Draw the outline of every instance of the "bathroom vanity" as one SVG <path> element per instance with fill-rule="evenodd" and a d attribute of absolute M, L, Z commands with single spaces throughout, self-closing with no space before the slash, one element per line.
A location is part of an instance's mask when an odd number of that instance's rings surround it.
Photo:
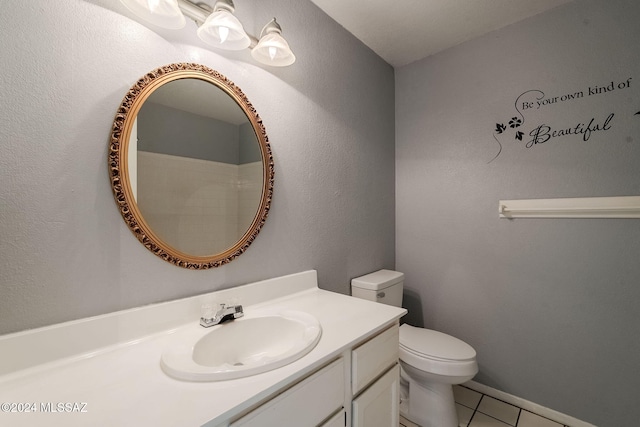
<path fill-rule="evenodd" d="M 398 322 L 405 310 L 318 289 L 316 271 L 307 271 L 195 297 L 80 320 L 0 337 L 0 401 L 3 405 L 0 415 L 0 425 L 24 426 L 125 425 L 251 427 L 358 426 L 398 426 Z M 220 381 L 189 381 L 174 378 L 162 370 L 160 361 L 162 354 L 188 342 L 194 335 L 207 333 L 198 325 L 202 304 L 232 300 L 241 301 L 246 317 L 258 319 L 264 313 L 296 311 L 305 313 L 317 319 L 321 327 L 321 337 L 309 352 L 285 365 L 262 373 Z M 227 323 L 215 327 L 226 328 Z"/>

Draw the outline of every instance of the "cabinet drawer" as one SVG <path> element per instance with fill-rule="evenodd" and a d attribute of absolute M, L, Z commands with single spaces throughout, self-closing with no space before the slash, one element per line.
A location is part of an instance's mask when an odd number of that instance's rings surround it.
<path fill-rule="evenodd" d="M 264 427 L 268 426 L 289 427 L 314 427 L 318 425 L 330 415 L 343 406 L 344 402 L 344 386 L 345 382 L 344 369 L 344 360 L 340 358 L 332 363 L 248 414 L 231 424 L 231 427 Z"/>
<path fill-rule="evenodd" d="M 352 393 L 355 395 L 374 380 L 391 366 L 397 362 L 399 351 L 399 326 L 396 324 L 358 347 L 352 351 Z"/>

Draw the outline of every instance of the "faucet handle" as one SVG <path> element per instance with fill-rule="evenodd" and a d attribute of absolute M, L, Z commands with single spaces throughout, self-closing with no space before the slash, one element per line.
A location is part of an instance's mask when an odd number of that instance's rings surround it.
<path fill-rule="evenodd" d="M 207 319 L 208 318 L 212 318 L 214 314 L 214 310 L 213 305 L 212 303 L 205 303 L 201 305 L 201 318 Z"/>
<path fill-rule="evenodd" d="M 243 306 L 238 304 L 233 306 L 234 309 L 233 318 L 236 319 L 244 316 Z"/>

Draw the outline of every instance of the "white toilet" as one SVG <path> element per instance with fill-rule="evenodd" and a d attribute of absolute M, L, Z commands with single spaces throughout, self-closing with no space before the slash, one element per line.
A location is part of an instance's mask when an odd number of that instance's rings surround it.
<path fill-rule="evenodd" d="M 399 354 L 401 369 L 401 393 L 400 412 L 402 416 L 422 427 L 457 427 L 458 423 L 453 394 L 452 385 L 463 383 L 473 378 L 478 371 L 475 350 L 468 344 L 444 333 L 403 324 L 400 328 L 400 343 Z M 352 296 L 395 306 L 401 306 L 402 301 L 404 273 L 388 270 L 381 270 L 351 280 Z"/>

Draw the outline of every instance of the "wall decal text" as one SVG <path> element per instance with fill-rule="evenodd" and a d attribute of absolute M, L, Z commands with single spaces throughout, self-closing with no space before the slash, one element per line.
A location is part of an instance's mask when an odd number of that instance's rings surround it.
<path fill-rule="evenodd" d="M 560 104 L 607 94 L 630 88 L 632 83 L 632 76 L 627 79 L 617 82 L 613 80 L 603 85 L 589 85 L 585 90 L 573 91 L 548 97 L 542 90 L 528 90 L 519 95 L 514 102 L 515 115 L 505 121 L 496 123 L 493 136 L 499 147 L 499 151 L 488 163 L 492 162 L 501 154 L 503 147 L 501 141 L 508 135 L 512 137 L 511 141 L 519 142 L 525 142 L 525 147 L 530 148 L 557 138 L 571 136 L 580 136 L 583 142 L 587 142 L 594 134 L 605 132 L 611 129 L 614 122 L 615 113 L 611 113 L 605 117 L 589 117 L 582 121 L 565 125 L 555 126 L 542 122 L 536 125 L 524 127 L 526 121 L 525 114 L 542 109 L 551 105 Z M 635 114 L 640 116 L 640 111 Z"/>

